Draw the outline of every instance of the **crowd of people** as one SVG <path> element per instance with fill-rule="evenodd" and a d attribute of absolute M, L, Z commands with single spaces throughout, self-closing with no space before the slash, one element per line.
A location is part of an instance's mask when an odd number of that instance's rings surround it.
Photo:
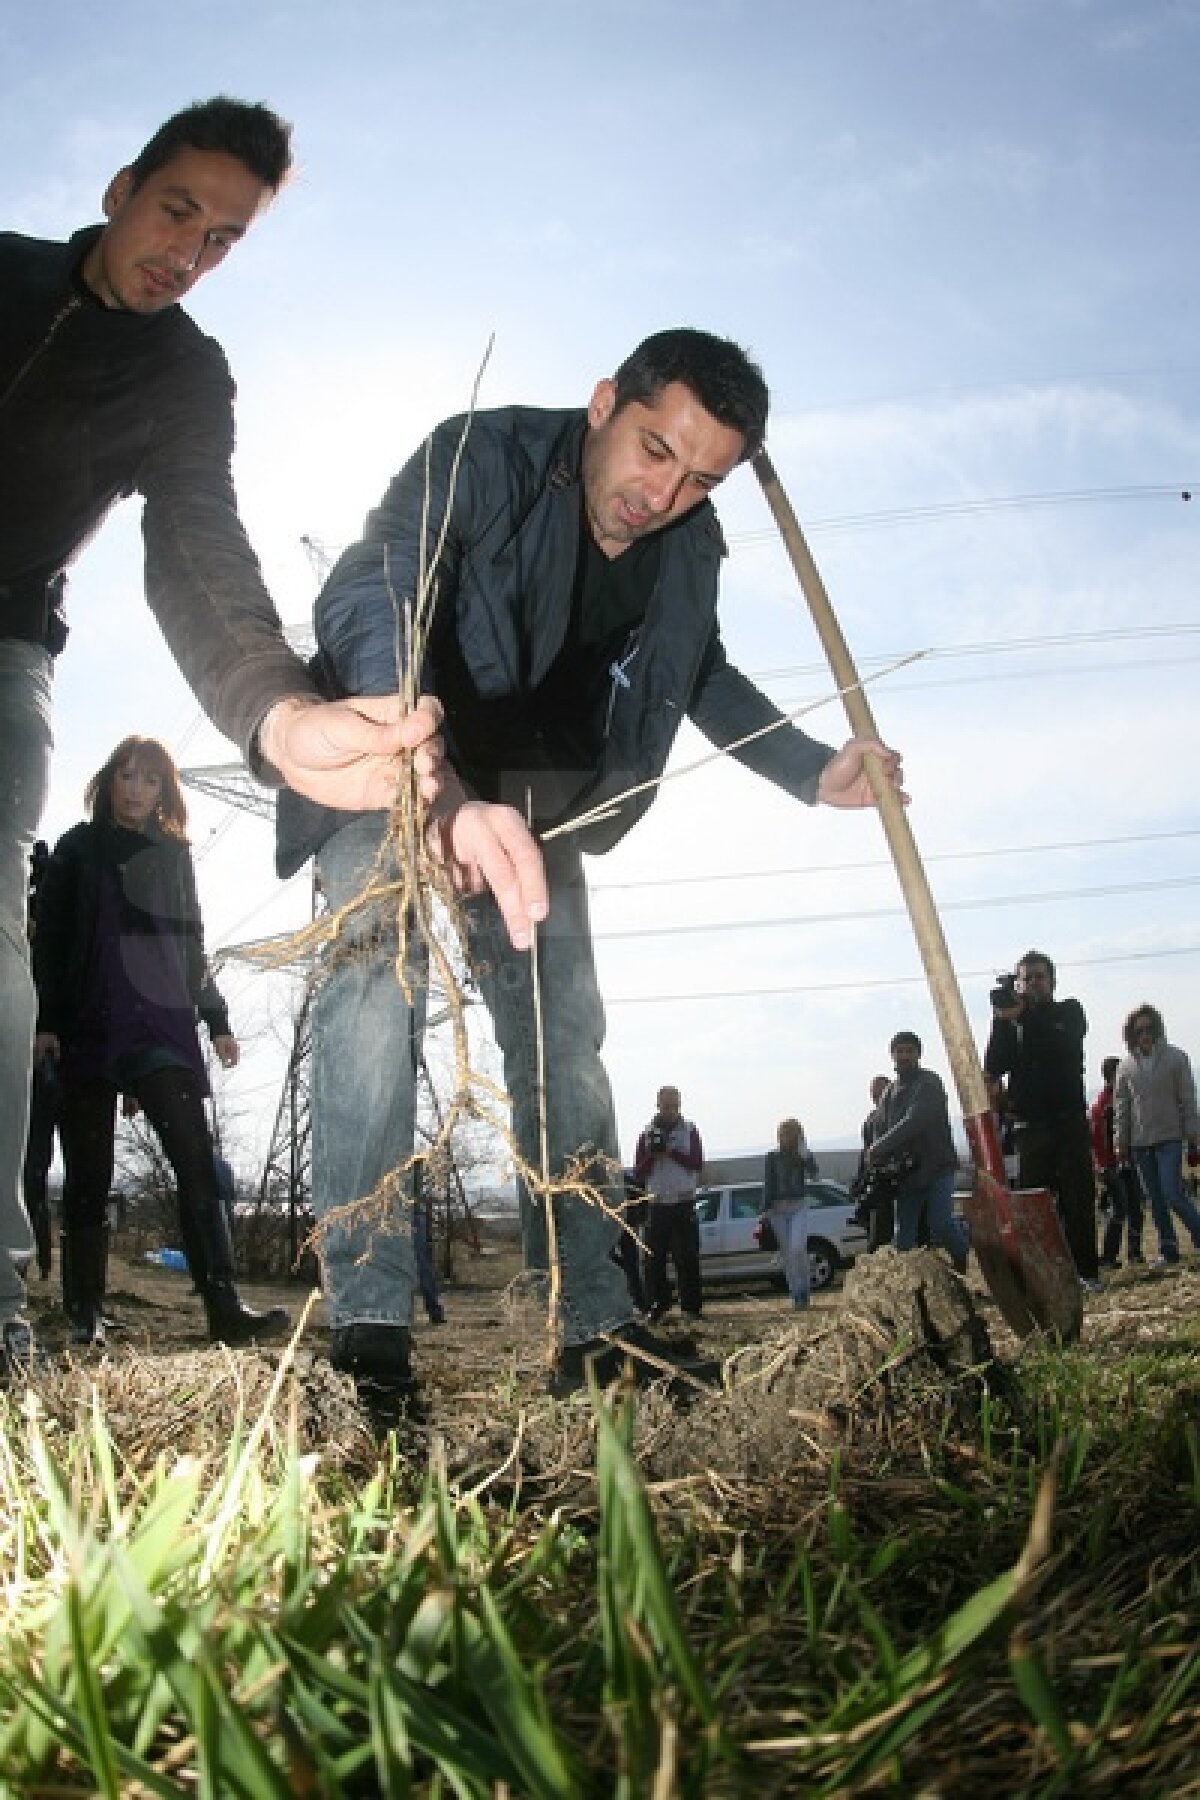
<path fill-rule="evenodd" d="M 1011 1158 L 1012 1184 L 1051 1192 L 1070 1255 L 1085 1290 L 1099 1290 L 1102 1271 L 1120 1268 L 1122 1243 L 1128 1264 L 1144 1263 L 1143 1224 L 1147 1211 L 1155 1226 L 1160 1270 L 1181 1261 L 1177 1221 L 1200 1252 L 1200 1211 L 1189 1189 L 1188 1168 L 1200 1170 L 1200 1113 L 1188 1055 L 1167 1041 L 1162 1015 L 1148 1002 L 1133 1008 L 1122 1025 L 1126 1056 L 1107 1056 L 1101 1064 L 1102 1087 L 1089 1107 L 1085 1094 L 1086 1017 L 1078 999 L 1055 999 L 1056 968 L 1047 954 L 1027 952 L 992 993 L 993 1020 L 984 1058 L 991 1096 Z M 968 1269 L 969 1233 L 953 1202 L 960 1158 L 954 1144 L 948 1096 L 939 1075 L 921 1065 L 923 1046 L 916 1032 L 901 1030 L 889 1045 L 895 1075 L 872 1077 L 858 1172 L 851 1188 L 871 1252 L 890 1245 L 902 1253 L 928 1244 L 944 1250 L 960 1274 Z M 619 1261 L 627 1270 L 634 1298 L 654 1320 L 663 1317 L 673 1298 L 667 1269 L 674 1264 L 683 1316 L 696 1319 L 701 1311 L 699 1237 L 694 1202 L 705 1159 L 697 1126 L 681 1116 L 679 1089 L 665 1086 L 658 1094 L 657 1111 L 638 1139 Z M 807 1182 L 818 1170 L 798 1118 L 787 1118 L 778 1124 L 777 1145 L 763 1160 L 763 1198 L 793 1306 L 809 1305 Z"/>
<path fill-rule="evenodd" d="M 698 1366 L 654 1330 L 668 1255 L 675 1263 L 685 1313 L 701 1308 L 692 1199 L 704 1156 L 669 1087 L 635 1159 L 647 1196 L 646 1323 L 612 1254 L 623 1194 L 582 858 L 611 850 L 648 809 L 683 719 L 805 806 L 872 807 L 869 765 L 903 797 L 900 756 L 873 738 L 826 745 L 800 732 L 726 656 L 717 620 L 723 541 L 712 492 L 764 444 L 770 399 L 762 372 L 737 343 L 688 327 L 653 333 L 573 409 L 512 406 L 445 421 L 407 458 L 317 597 L 315 661 L 305 666 L 288 646 L 241 521 L 231 475 L 234 385 L 222 351 L 178 305 L 270 206 L 291 169 L 290 126 L 265 106 L 216 97 L 171 117 L 103 191 L 103 219 L 64 242 L 0 233 L 0 1364 L 22 1370 L 33 1355 L 24 1281 L 30 1258 L 48 1267 L 46 1117 L 56 1116 L 64 1153 L 63 1276 L 73 1332 L 82 1344 L 104 1335 L 105 1221 L 117 1097 L 131 1096 L 157 1133 L 177 1179 L 182 1237 L 214 1339 L 239 1343 L 285 1330 L 285 1314 L 254 1312 L 238 1294 L 215 1172 L 197 1020 L 228 1067 L 239 1049 L 208 971 L 178 775 L 161 743 L 124 736 L 87 788 L 87 818 L 61 838 L 40 873 L 31 965 L 26 880 L 48 788 L 53 661 L 65 649 L 67 568 L 119 499 L 141 495 L 147 599 L 196 698 L 261 779 L 278 787 L 277 870 L 286 876 L 314 857 L 321 891 L 343 921 L 322 973 L 313 1021 L 313 1177 L 333 1363 L 376 1397 L 404 1391 L 411 1377 L 409 1316 L 427 1258 L 408 1218 L 379 1216 L 390 1173 L 411 1158 L 425 977 L 420 932 L 410 934 L 410 982 L 395 979 L 399 921 L 366 878 L 396 865 L 388 811 L 409 770 L 426 812 L 429 845 L 463 904 L 469 948 L 499 1045 L 522 1165 L 549 1178 L 520 1192 L 526 1266 L 543 1272 L 556 1245 L 559 1338 L 550 1385 L 564 1392 L 640 1353 L 651 1367 Z M 1031 953 L 1009 1004 L 998 1009 L 986 1061 L 1010 1114 L 1023 1178 L 1053 1187 L 1081 1278 L 1098 1278 L 1088 1123 L 1082 1099 L 1082 1009 L 1053 999 L 1053 964 Z M 927 1235 L 961 1265 L 967 1249 L 951 1205 L 954 1159 L 945 1092 L 913 1033 L 898 1033 L 863 1152 L 868 1170 L 903 1163 L 887 1234 L 903 1251 Z M 1165 1042 L 1156 1010 L 1140 1008 L 1112 1085 L 1111 1164 L 1136 1170 L 1168 1261 L 1179 1255 L 1173 1217 L 1200 1236 L 1179 1177 L 1179 1144 L 1197 1135 L 1182 1055 Z M 786 1119 L 763 1173 L 794 1305 L 808 1303 L 803 1132 Z M 1114 1178 L 1113 1201 L 1134 1240 L 1133 1188 Z M 438 599 L 418 639 L 406 628 L 429 591 Z"/>

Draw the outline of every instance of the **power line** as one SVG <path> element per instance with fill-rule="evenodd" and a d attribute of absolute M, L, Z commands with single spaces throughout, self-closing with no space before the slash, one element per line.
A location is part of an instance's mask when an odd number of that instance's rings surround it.
<path fill-rule="evenodd" d="M 923 523 L 945 518 L 968 517 L 1011 511 L 1102 503 L 1122 503 L 1169 499 L 1190 503 L 1197 484 L 1179 483 L 1056 491 L 1050 490 L 1024 494 L 988 497 L 814 518 L 806 524 L 806 532 L 823 533 L 863 531 L 910 523 Z M 778 542 L 778 533 L 772 526 L 732 535 L 728 541 L 731 548 Z"/>
<path fill-rule="evenodd" d="M 906 679 L 892 691 L 906 697 L 915 693 L 959 688 L 971 685 L 994 685 L 1017 682 L 1027 686 L 1039 681 L 1052 681 L 1060 687 L 1065 681 L 1100 675 L 1125 679 L 1131 672 L 1168 667 L 1173 670 L 1200 660 L 1198 656 L 1174 656 L 1169 658 L 1151 658 L 1104 663 L 1078 664 L 1055 668 L 994 670 L 972 675 L 949 676 L 939 679 Z M 797 699 L 775 690 L 776 700 L 785 708 L 797 704 Z"/>
<path fill-rule="evenodd" d="M 1200 634 L 1200 624 L 1188 621 L 1068 633 L 1040 634 L 989 640 L 972 640 L 926 647 L 921 652 L 923 662 L 996 655 L 1051 648 L 1072 648 Z M 745 672 L 755 681 L 828 676 L 828 664 L 822 660 Z M 857 659 L 863 670 L 886 666 L 912 654 L 911 647 L 904 652 L 863 655 Z"/>
<path fill-rule="evenodd" d="M 833 981 L 711 991 L 676 990 L 669 993 L 605 996 L 605 1007 L 741 1000 L 807 993 L 827 993 L 874 990 L 895 987 L 925 987 L 928 977 L 919 975 Z M 1084 968 L 1190 956 L 1200 953 L 1200 944 L 1149 951 L 1120 953 L 1084 959 L 1056 959 L 1058 970 Z M 960 982 L 984 979 L 995 981 L 994 968 L 959 971 Z"/>
<path fill-rule="evenodd" d="M 889 857 L 805 866 L 801 868 L 732 871 L 650 878 L 589 886 L 589 897 L 636 889 L 798 876 L 850 873 L 893 868 Z M 1178 830 L 957 851 L 927 853 L 922 857 L 926 863 L 1022 856 L 1056 851 L 1101 848 L 1166 841 L 1200 835 L 1200 827 Z"/>
<path fill-rule="evenodd" d="M 899 905 L 880 908 L 832 912 L 755 920 L 739 919 L 696 924 L 678 924 L 660 927 L 636 927 L 594 933 L 595 939 L 609 941 L 740 931 L 745 932 L 837 923 L 853 923 L 905 916 L 907 910 Z M 984 910 L 999 907 L 1156 892 L 1200 885 L 1200 875 L 1167 878 L 1157 881 L 985 896 L 940 902 L 939 911 Z"/>

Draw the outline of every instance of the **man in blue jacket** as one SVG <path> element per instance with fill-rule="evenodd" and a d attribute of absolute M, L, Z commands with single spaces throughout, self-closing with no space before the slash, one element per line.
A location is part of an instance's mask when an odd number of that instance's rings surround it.
<path fill-rule="evenodd" d="M 26 872 L 48 785 L 52 659 L 63 647 L 65 570 L 121 498 L 143 496 L 147 596 L 176 660 L 210 718 L 267 775 L 344 808 L 386 805 L 395 791 L 398 749 L 427 741 L 437 722 L 431 708 L 401 724 L 397 697 L 323 705 L 287 643 L 239 517 L 231 473 L 234 386 L 223 354 L 177 303 L 233 249 L 282 184 L 290 167 L 290 127 L 267 108 L 220 97 L 191 107 L 167 121 L 104 191 L 104 222 L 60 242 L 0 233 L 0 1373 L 28 1359 L 21 1266 L 33 1244 L 19 1186 L 27 1124 L 34 1006 L 26 937 Z"/>
<path fill-rule="evenodd" d="M 657 333 L 596 387 L 586 410 L 510 408 L 445 422 L 394 479 L 359 543 L 342 556 L 317 602 L 318 661 L 327 693 L 396 691 L 398 646 L 431 595 L 419 684 L 442 703 L 447 757 L 461 786 L 445 822 L 446 856 L 463 891 L 490 889 L 468 904 L 472 953 L 501 1051 L 519 1151 L 530 1168 L 540 1166 L 537 1037 L 529 945 L 540 916 L 538 877 L 544 867 L 551 904 L 537 943 L 550 1174 L 557 1177 L 581 1151 L 615 1206 L 622 1194 L 614 1111 L 600 1052 L 605 1028 L 592 951 L 582 855 L 609 850 L 649 807 L 683 717 L 802 802 L 855 807 L 871 804 L 863 756 L 875 754 L 895 781 L 899 760 L 881 745 L 852 742 L 838 752 L 782 722 L 777 708 L 727 661 L 716 619 L 723 540 L 709 494 L 764 442 L 769 397 L 760 371 L 736 345 L 690 328 Z M 314 1204 L 320 1217 L 370 1194 L 412 1152 L 412 1042 L 421 1029 L 394 977 L 395 929 L 383 910 L 360 906 L 346 920 L 317 1001 L 314 1024 L 313 1111 Z M 407 1378 L 413 1270 L 409 1232 L 379 1229 L 378 1209 L 328 1229 L 323 1246 L 335 1365 L 380 1385 Z M 553 1199 L 562 1297 L 562 1339 L 552 1382 L 562 1390 L 578 1384 L 590 1360 L 604 1377 L 629 1345 L 662 1355 L 664 1347 L 632 1322 L 628 1287 L 609 1255 L 617 1228 L 604 1212 L 569 1191 Z M 375 864 L 387 820 L 332 815 L 281 795 L 279 869 L 285 876 L 316 850 L 321 884 L 332 908 L 351 902 Z M 526 1264 L 547 1267 L 545 1208 L 521 1195 Z"/>

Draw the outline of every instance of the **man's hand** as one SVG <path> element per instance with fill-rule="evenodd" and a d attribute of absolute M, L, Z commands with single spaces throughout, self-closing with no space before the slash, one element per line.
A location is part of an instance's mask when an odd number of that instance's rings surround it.
<path fill-rule="evenodd" d="M 212 1038 L 213 1051 L 224 1069 L 228 1070 L 236 1066 L 240 1058 L 240 1047 L 237 1040 L 231 1033 L 218 1034 Z"/>
<path fill-rule="evenodd" d="M 443 711 L 435 698 L 423 696 L 413 711 L 402 715 L 399 696 L 363 696 L 328 703 L 295 696 L 277 702 L 265 716 L 259 730 L 259 752 L 293 790 L 328 807 L 357 811 L 384 810 L 394 803 L 401 772 L 401 751 L 412 750 L 422 797 L 430 804 L 438 798 L 442 786 L 443 754 L 438 731 Z"/>
<path fill-rule="evenodd" d="M 548 893 L 541 851 L 518 812 L 511 807 L 469 799 L 455 776 L 447 775 L 447 802 L 430 817 L 429 834 L 431 848 L 448 870 L 457 893 L 476 894 L 491 889 L 515 949 L 524 950 L 530 946 L 536 924 L 548 915 Z"/>
<path fill-rule="evenodd" d="M 38 1032 L 35 1038 L 33 1050 L 33 1063 L 37 1066 L 48 1060 L 54 1063 L 60 1062 L 61 1056 L 61 1044 L 58 1036 L 51 1032 Z"/>
<path fill-rule="evenodd" d="M 817 798 L 820 803 L 843 809 L 862 808 L 876 804 L 866 769 L 866 758 L 873 758 L 888 782 L 905 805 L 910 799 L 901 786 L 902 766 L 900 755 L 877 740 L 851 738 L 825 767 L 818 781 Z"/>

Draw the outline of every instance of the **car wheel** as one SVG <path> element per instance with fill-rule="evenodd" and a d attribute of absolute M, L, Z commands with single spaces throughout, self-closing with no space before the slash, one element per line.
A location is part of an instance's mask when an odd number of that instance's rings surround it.
<path fill-rule="evenodd" d="M 809 1239 L 808 1249 L 810 1270 L 810 1283 L 813 1290 L 822 1291 L 828 1289 L 833 1285 L 838 1265 L 836 1253 L 832 1245 L 824 1239 Z"/>

